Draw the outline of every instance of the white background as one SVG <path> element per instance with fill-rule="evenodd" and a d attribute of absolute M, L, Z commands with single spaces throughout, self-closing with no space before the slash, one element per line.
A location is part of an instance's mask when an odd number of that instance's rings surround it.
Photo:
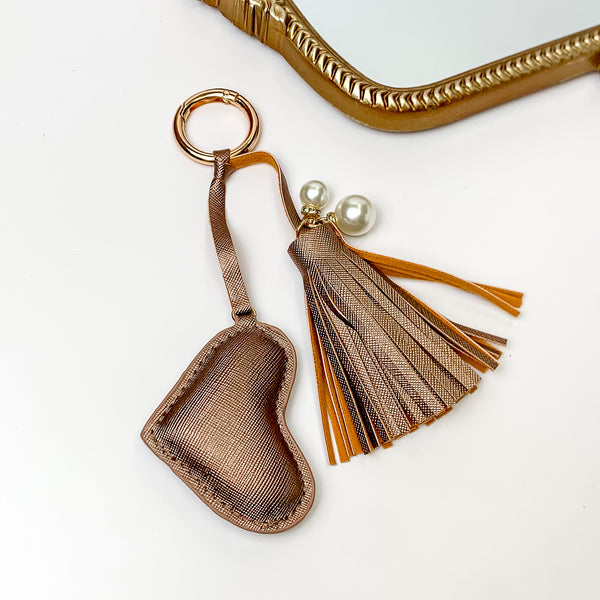
<path fill-rule="evenodd" d="M 600 78 L 596 73 L 443 128 L 418 134 L 386 134 L 352 123 L 315 94 L 276 53 L 240 32 L 213 9 L 192 0 L 3 2 L 0 12 L 0 198 L 0 390 L 3 458 L 0 465 L 0 595 L 6 599 L 336 598 L 405 597 L 413 599 L 597 598 L 600 530 L 599 252 L 599 198 Z M 317 501 L 304 523 L 287 533 L 268 537 L 245 532 L 216 517 L 140 442 L 139 429 L 193 357 L 213 334 L 229 325 L 229 310 L 207 225 L 206 198 L 211 171 L 186 159 L 172 139 L 171 118 L 180 101 L 199 90 L 216 86 L 236 88 L 254 103 L 263 121 L 261 147 L 279 157 L 294 193 L 309 178 L 328 182 L 335 199 L 354 192 L 370 196 L 380 212 L 377 227 L 356 245 L 441 268 L 461 276 L 527 292 L 523 315 L 515 320 L 475 299 L 430 285 L 405 285 L 451 317 L 510 337 L 510 345 L 497 372 L 486 375 L 479 389 L 439 422 L 398 441 L 394 447 L 334 468 L 326 466 L 300 277 L 285 251 L 293 236 L 277 198 L 274 175 L 268 167 L 251 168 L 232 177 L 228 189 L 229 220 L 258 317 L 285 330 L 299 353 L 298 377 L 288 412 L 288 423 L 311 464 L 317 483 Z M 227 108 L 211 106 L 195 117 L 194 132 L 207 148 L 235 143 L 244 130 L 243 118 Z M 429 65 L 446 46 L 463 47 L 461 34 L 429 46 Z M 504 39 L 507 24 L 482 23 L 470 23 Z M 401 48 L 389 64 L 413 64 Z M 359 66 L 382 65 L 376 53 Z"/>

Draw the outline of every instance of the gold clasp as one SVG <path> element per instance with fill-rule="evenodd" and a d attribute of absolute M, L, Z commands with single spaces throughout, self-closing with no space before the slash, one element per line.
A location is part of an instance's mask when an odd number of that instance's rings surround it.
<path fill-rule="evenodd" d="M 337 231 L 338 230 L 334 212 L 328 212 L 325 216 L 321 216 L 319 210 L 311 206 L 304 206 L 302 209 L 302 219 L 295 232 L 297 238 L 304 226 L 309 229 L 313 229 L 325 223 L 333 225 Z"/>
<path fill-rule="evenodd" d="M 193 111 L 200 106 L 215 102 L 220 102 L 238 107 L 247 116 L 249 123 L 249 129 L 245 139 L 229 153 L 232 158 L 252 150 L 257 144 L 260 131 L 260 124 L 257 112 L 251 104 L 245 98 L 235 91 L 220 88 L 202 91 L 192 96 L 183 102 L 176 112 L 173 125 L 175 137 L 179 145 L 189 158 L 202 164 L 209 165 L 215 164 L 212 152 L 207 152 L 197 148 L 188 139 L 185 128 L 187 120 Z"/>

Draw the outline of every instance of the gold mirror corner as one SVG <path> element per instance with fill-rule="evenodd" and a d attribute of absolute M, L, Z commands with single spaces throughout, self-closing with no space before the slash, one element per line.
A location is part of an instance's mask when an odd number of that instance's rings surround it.
<path fill-rule="evenodd" d="M 328 45 L 291 0 L 200 0 L 216 8 L 236 26 L 280 53 L 307 83 L 325 99 L 349 117 L 365 125 L 381 130 L 403 132 L 424 130 L 447 124 L 512 100 L 593 71 L 600 69 L 600 25 L 571 34 L 430 84 L 411 87 L 387 86 L 370 79 L 357 70 Z"/>

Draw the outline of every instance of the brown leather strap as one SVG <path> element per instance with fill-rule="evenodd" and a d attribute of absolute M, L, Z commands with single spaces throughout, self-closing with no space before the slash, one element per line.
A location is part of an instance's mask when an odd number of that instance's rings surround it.
<path fill-rule="evenodd" d="M 281 168 L 274 157 L 268 153 L 260 151 L 245 153 L 231 159 L 231 168 L 237 170 L 249 166 L 257 164 L 269 164 L 277 173 L 281 198 L 288 220 L 295 231 L 299 227 L 301 220 L 296 211 L 290 195 L 286 180 Z"/>
<path fill-rule="evenodd" d="M 235 321 L 242 317 L 254 314 L 242 276 L 236 252 L 226 220 L 225 207 L 225 179 L 231 171 L 229 150 L 214 151 L 214 176 L 210 186 L 209 197 L 209 215 L 215 248 L 232 308 L 232 315 Z"/>
<path fill-rule="evenodd" d="M 276 170 L 278 177 L 280 193 L 286 214 L 294 230 L 299 226 L 301 221 L 295 209 L 281 168 L 273 156 L 264 152 L 256 152 L 244 154 L 231 159 L 229 150 L 214 151 L 214 176 L 210 186 L 209 199 L 209 216 L 215 247 L 232 308 L 232 315 L 235 321 L 242 317 L 254 316 L 254 311 L 250 303 L 246 287 L 244 283 L 232 238 L 226 221 L 225 204 L 226 190 L 225 181 L 229 174 L 235 170 L 256 164 L 263 163 L 268 164 Z"/>

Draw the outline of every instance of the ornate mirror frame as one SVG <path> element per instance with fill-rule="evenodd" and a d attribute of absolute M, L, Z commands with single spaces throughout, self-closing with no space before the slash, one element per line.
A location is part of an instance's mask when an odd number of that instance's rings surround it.
<path fill-rule="evenodd" d="M 443 125 L 600 68 L 600 25 L 524 51 L 428 85 L 403 88 L 386 86 L 369 79 L 349 64 L 324 41 L 291 0 L 202 0 L 207 4 L 215 7 L 237 27 L 279 52 L 310 86 L 324 98 L 349 117 L 370 127 L 391 131 L 414 131 L 427 129 Z"/>

